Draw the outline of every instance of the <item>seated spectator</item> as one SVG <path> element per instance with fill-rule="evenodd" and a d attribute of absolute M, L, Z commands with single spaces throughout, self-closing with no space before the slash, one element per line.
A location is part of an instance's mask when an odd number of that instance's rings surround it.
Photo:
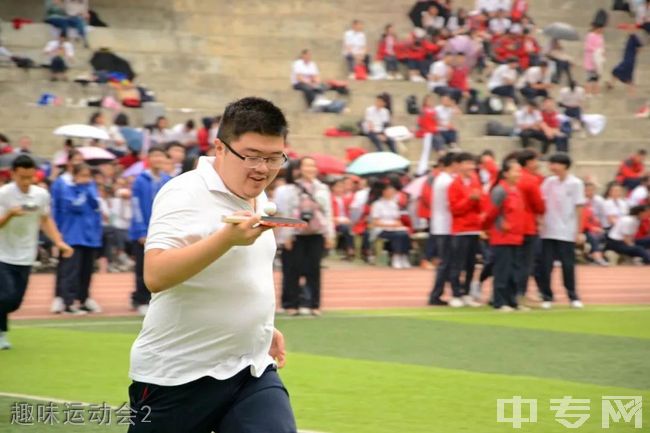
<path fill-rule="evenodd" d="M 646 174 L 645 163 L 645 158 L 648 152 L 644 149 L 640 149 L 634 154 L 623 161 L 620 165 L 616 180 L 630 191 L 640 184 L 640 179 Z"/>
<path fill-rule="evenodd" d="M 518 75 L 518 60 L 515 56 L 508 59 L 507 64 L 500 65 L 493 71 L 488 83 L 488 87 L 491 93 L 506 99 L 508 107 L 507 106 L 507 111 L 512 111 L 515 103 L 517 99 L 515 93 L 515 85 Z"/>
<path fill-rule="evenodd" d="M 437 123 L 438 134 L 443 144 L 452 148 L 457 147 L 459 136 L 454 124 L 454 117 L 460 115 L 460 111 L 452 98 L 448 95 L 442 95 L 440 99 L 440 104 L 435 107 Z"/>
<path fill-rule="evenodd" d="M 650 176 L 646 175 L 640 179 L 640 185 L 633 189 L 628 197 L 628 206 L 632 207 L 644 204 L 650 204 Z"/>
<path fill-rule="evenodd" d="M 645 246 L 635 244 L 635 236 L 643 219 L 650 217 L 650 206 L 646 205 L 632 207 L 629 215 L 621 217 L 608 233 L 606 245 L 606 250 L 610 250 L 622 255 L 630 257 L 640 257 L 645 265 L 650 265 L 650 254 Z"/>
<path fill-rule="evenodd" d="M 430 68 L 427 78 L 428 78 L 428 83 L 427 83 L 429 90 L 439 95 L 449 92 L 448 82 L 452 72 L 453 53 L 449 51 L 444 53 L 443 58 L 433 63 Z"/>
<path fill-rule="evenodd" d="M 366 36 L 363 30 L 363 23 L 359 20 L 354 20 L 352 23 L 352 27 L 344 33 L 343 54 L 347 63 L 349 75 L 349 79 L 355 79 L 355 66 L 358 64 L 364 64 L 367 72 L 369 69 L 369 65 L 370 59 L 368 53 Z"/>
<path fill-rule="evenodd" d="M 506 33 L 510 30 L 511 24 L 511 20 L 507 18 L 506 12 L 504 9 L 500 9 L 496 12 L 496 16 L 489 21 L 489 31 L 494 35 L 501 35 Z"/>
<path fill-rule="evenodd" d="M 427 62 L 427 51 L 424 44 L 424 40 L 426 33 L 421 29 L 415 29 L 406 42 L 402 44 L 401 51 L 402 51 L 401 60 L 403 62 L 407 65 L 409 73 L 409 80 L 413 82 L 424 82 L 426 81 L 424 77 L 428 71 Z"/>
<path fill-rule="evenodd" d="M 589 198 L 595 196 L 596 187 L 593 182 L 585 182 L 585 195 L 587 198 L 582 214 L 582 221 L 583 231 L 587 243 L 590 247 L 588 259 L 601 266 L 607 266 L 610 264 L 603 258 L 603 250 L 605 238 L 605 231 L 602 226 L 597 214 L 594 208 L 595 202 Z"/>
<path fill-rule="evenodd" d="M 372 228 L 372 237 L 376 238 L 378 237 L 388 241 L 391 254 L 391 267 L 398 269 L 409 268 L 411 267 L 408 255 L 410 248 L 410 237 L 407 228 L 402 224 L 400 210 L 395 198 L 398 191 L 390 184 L 382 184 L 377 185 L 379 195 L 376 201 L 372 202 L 370 209 L 370 224 Z"/>
<path fill-rule="evenodd" d="M 575 81 L 571 80 L 568 87 L 562 88 L 559 93 L 558 102 L 560 106 L 565 109 L 564 114 L 569 117 L 575 120 L 574 125 L 578 126 L 582 126 L 582 108 L 585 102 L 586 96 L 584 88 L 577 85 Z"/>
<path fill-rule="evenodd" d="M 543 97 L 545 98 L 549 96 L 548 92 L 552 85 L 551 80 L 552 72 L 548 66 L 548 61 L 541 61 L 538 66 L 533 66 L 524 71 L 519 83 L 521 95 L 528 99 L 533 99 L 539 97 Z"/>
<path fill-rule="evenodd" d="M 589 204 L 594 214 L 598 221 L 600 226 L 604 228 L 608 226 L 607 219 L 605 213 L 605 198 L 604 198 L 596 192 L 596 185 L 593 181 L 589 179 L 585 181 L 585 195 L 587 200 L 587 204 Z"/>
<path fill-rule="evenodd" d="M 384 32 L 379 42 L 376 58 L 379 61 L 383 61 L 386 71 L 388 80 L 399 79 L 398 70 L 398 63 L 396 55 L 395 48 L 397 41 L 394 30 L 394 27 L 391 23 L 385 26 Z"/>
<path fill-rule="evenodd" d="M 606 223 L 605 227 L 609 229 L 609 228 L 613 227 L 620 218 L 629 214 L 629 207 L 625 198 L 624 190 L 622 186 L 612 181 L 608 186 L 605 196 L 604 210 L 606 219 Z"/>
<path fill-rule="evenodd" d="M 453 99 L 456 104 L 460 104 L 463 97 L 468 98 L 470 94 L 474 94 L 477 92 L 470 88 L 468 80 L 470 70 L 466 63 L 465 54 L 459 51 L 454 57 L 452 65 L 452 69 L 449 80 L 449 89 L 447 93 Z"/>
<path fill-rule="evenodd" d="M 542 104 L 542 129 L 547 139 L 543 146 L 542 153 L 547 153 L 548 149 L 548 145 L 552 142 L 555 144 L 558 152 L 569 152 L 569 140 L 570 128 L 567 130 L 566 126 L 561 123 L 559 116 L 560 114 L 557 110 L 555 102 L 552 98 L 546 98 Z"/>
<path fill-rule="evenodd" d="M 520 137 L 523 149 L 529 147 L 530 143 L 530 139 L 535 139 L 542 142 L 544 147 L 548 147 L 547 138 L 542 128 L 543 117 L 535 102 L 530 99 L 525 105 L 514 113 L 515 121 L 515 129 Z"/>
<path fill-rule="evenodd" d="M 476 0 L 475 7 L 475 12 L 485 12 L 492 17 L 496 15 L 499 11 L 507 11 L 511 10 L 511 0 Z"/>
<path fill-rule="evenodd" d="M 384 142 L 391 152 L 397 153 L 395 141 L 384 134 L 384 130 L 390 123 L 390 113 L 386 106 L 386 101 L 383 95 L 377 95 L 374 105 L 370 106 L 366 109 L 363 124 L 363 128 L 364 132 L 375 146 L 378 152 L 383 150 L 383 144 Z"/>
<path fill-rule="evenodd" d="M 437 116 L 434 104 L 434 96 L 430 94 L 424 97 L 418 120 L 418 128 L 415 136 L 423 139 L 421 155 L 416 173 L 419 175 L 423 175 L 429 172 L 429 159 L 432 148 L 437 152 L 441 152 L 443 147 L 438 134 Z"/>
<path fill-rule="evenodd" d="M 519 63 L 521 69 L 524 70 L 528 69 L 532 65 L 538 64 L 541 48 L 535 37 L 531 33 L 530 29 L 525 28 L 520 36 L 518 36 L 518 52 L 517 54 L 520 60 Z"/>
<path fill-rule="evenodd" d="M 435 31 L 441 31 L 445 26 L 445 18 L 440 15 L 439 8 L 435 4 L 431 4 L 427 10 L 422 13 L 422 26 L 428 33 L 432 33 Z"/>
<path fill-rule="evenodd" d="M 44 52 L 50 60 L 49 70 L 51 75 L 50 81 L 67 80 L 66 72 L 69 68 L 69 64 L 74 63 L 74 47 L 68 40 L 67 35 L 65 31 L 61 31 L 59 38 L 48 42 L 44 48 Z"/>
<path fill-rule="evenodd" d="M 303 49 L 299 58 L 293 62 L 291 74 L 291 82 L 294 89 L 303 92 L 307 107 L 310 108 L 317 95 L 322 92 L 322 86 L 317 65 L 313 62 L 311 52 L 307 49 Z"/>
<path fill-rule="evenodd" d="M 102 130 L 109 134 L 109 130 L 106 123 L 103 113 L 99 111 L 95 111 L 91 116 L 89 120 L 89 125 Z M 107 148 L 108 144 L 109 143 L 103 140 L 91 139 L 87 139 L 85 144 L 89 146 L 96 146 L 104 148 Z"/>
<path fill-rule="evenodd" d="M 150 135 L 151 145 L 156 146 L 163 146 L 174 139 L 173 133 L 169 127 L 168 119 L 164 116 L 159 116 L 156 120 L 155 125 L 152 127 Z"/>
<path fill-rule="evenodd" d="M 354 239 L 351 229 L 350 208 L 351 202 L 353 197 L 352 194 L 346 194 L 345 187 L 346 179 L 342 178 L 335 181 L 331 186 L 332 210 L 337 238 L 336 246 L 338 250 L 343 252 L 347 260 L 352 260 L 355 254 Z"/>
<path fill-rule="evenodd" d="M 523 18 L 527 16 L 529 7 L 528 0 L 514 0 L 512 3 L 511 14 L 511 18 L 513 22 L 520 22 Z"/>
<path fill-rule="evenodd" d="M 171 128 L 171 132 L 172 140 L 178 142 L 186 148 L 189 151 L 196 153 L 195 149 L 198 145 L 198 137 L 197 132 L 194 121 L 190 119 L 184 123 L 180 123 Z"/>
<path fill-rule="evenodd" d="M 447 21 L 446 28 L 449 32 L 453 35 L 463 34 L 469 31 L 469 20 L 467 12 L 464 8 L 459 8 L 455 14 L 451 15 Z"/>
<path fill-rule="evenodd" d="M 78 35 L 83 41 L 85 49 L 89 47 L 86 34 L 86 24 L 84 20 L 81 16 L 70 16 L 65 9 L 62 0 L 46 0 L 46 19 L 43 21 L 55 27 L 63 32 L 67 32 L 70 27 L 77 31 Z"/>

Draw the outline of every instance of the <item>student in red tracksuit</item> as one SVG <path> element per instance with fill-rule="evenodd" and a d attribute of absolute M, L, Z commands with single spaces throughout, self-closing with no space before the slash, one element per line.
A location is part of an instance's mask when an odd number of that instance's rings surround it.
<path fill-rule="evenodd" d="M 634 154 L 622 161 L 617 174 L 616 180 L 630 191 L 635 188 L 640 184 L 640 180 L 643 176 L 645 172 L 645 165 L 644 163 L 647 152 L 645 149 L 640 149 Z"/>
<path fill-rule="evenodd" d="M 481 230 L 481 210 L 482 187 L 476 172 L 476 156 L 463 151 L 456 156 L 456 161 L 458 165 L 458 175 L 451 184 L 448 191 L 449 208 L 452 216 L 452 256 L 450 274 L 450 279 L 453 293 L 453 297 L 449 303 L 450 307 L 479 306 L 469 295 L 470 284 L 473 279 L 476 262 L 476 256 L 479 251 L 479 237 Z M 460 282 L 460 275 L 464 270 L 465 274 L 463 283 Z"/>
<path fill-rule="evenodd" d="M 345 254 L 345 258 L 351 261 L 354 257 L 354 238 L 351 231 L 350 206 L 352 201 L 352 196 L 345 193 L 345 179 L 343 178 L 334 182 L 331 187 L 331 193 L 332 211 L 337 237 L 337 248 Z"/>
<path fill-rule="evenodd" d="M 517 304 L 517 282 L 520 272 L 520 249 L 524 239 L 525 204 L 517 185 L 521 175 L 521 167 L 515 159 L 505 160 L 496 185 L 492 189 L 484 224 L 489 233 L 490 244 L 493 250 L 494 292 L 493 307 L 501 311 L 508 312 L 518 309 L 528 309 Z"/>
<path fill-rule="evenodd" d="M 538 249 L 538 225 L 537 218 L 545 213 L 545 204 L 541 194 L 541 185 L 544 179 L 538 172 L 538 154 L 535 150 L 529 149 L 525 149 L 517 154 L 517 160 L 522 168 L 521 175 L 517 185 L 525 205 L 524 236 L 523 244 L 521 250 L 521 272 L 518 280 L 517 289 L 517 294 L 522 297 L 526 294 L 529 277 L 533 272 L 535 254 Z"/>
<path fill-rule="evenodd" d="M 444 149 L 443 144 L 438 136 L 437 117 L 435 107 L 435 98 L 433 94 L 429 94 L 424 97 L 421 109 L 421 113 L 418 118 L 417 122 L 418 128 L 416 132 L 416 137 L 423 139 L 421 156 L 416 171 L 417 175 L 423 175 L 427 173 L 429 168 L 429 160 L 432 149 L 439 153 Z"/>

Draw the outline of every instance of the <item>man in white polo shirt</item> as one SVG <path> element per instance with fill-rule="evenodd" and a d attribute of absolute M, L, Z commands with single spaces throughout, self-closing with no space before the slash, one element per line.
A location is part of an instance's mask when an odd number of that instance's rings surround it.
<path fill-rule="evenodd" d="M 153 295 L 141 331 L 132 348 L 130 376 L 134 381 L 129 389 L 130 404 L 136 415 L 129 432 L 148 432 L 291 433 L 297 431 L 287 392 L 275 370 L 286 362 L 283 335 L 274 328 L 275 297 L 273 275 L 273 263 L 276 247 L 273 232 L 259 225 L 261 211 L 267 201 L 264 189 L 271 183 L 286 160 L 284 152 L 287 133 L 287 123 L 282 111 L 270 102 L 259 98 L 245 98 L 228 105 L 225 110 L 216 144 L 217 158 L 200 158 L 197 169 L 171 180 L 159 192 L 154 203 L 145 249 L 145 282 Z M 233 214 L 251 215 L 246 222 L 236 225 L 223 223 L 221 218 Z"/>
<path fill-rule="evenodd" d="M 543 299 L 542 308 L 547 309 L 552 308 L 553 294 L 551 287 L 551 278 L 554 260 L 560 260 L 562 267 L 563 282 L 572 308 L 583 308 L 576 291 L 575 270 L 575 244 L 583 242 L 582 215 L 582 209 L 586 201 L 584 184 L 580 179 L 568 172 L 571 166 L 571 159 L 567 154 L 559 153 L 551 156 L 549 160 L 549 168 L 554 175 L 545 179 L 541 187 L 542 196 L 545 202 L 545 212 L 540 235 L 542 242 L 542 249 L 541 266 L 538 284 Z"/>
<path fill-rule="evenodd" d="M 301 57 L 293 62 L 291 74 L 291 82 L 294 89 L 303 92 L 308 109 L 310 108 L 317 94 L 322 93 L 323 89 L 318 68 L 315 62 L 313 62 L 311 53 L 308 49 L 304 49 L 301 53 Z"/>
<path fill-rule="evenodd" d="M 10 349 L 11 345 L 7 339 L 8 323 L 8 314 L 18 309 L 22 302 L 27 286 L 31 267 L 37 255 L 39 229 L 43 230 L 65 257 L 70 257 L 73 251 L 63 240 L 50 214 L 50 195 L 46 190 L 33 184 L 37 169 L 34 161 L 27 153 L 16 157 L 12 163 L 12 182 L 0 188 L 0 350 Z"/>
<path fill-rule="evenodd" d="M 367 41 L 365 33 L 363 31 L 363 22 L 355 19 L 352 23 L 351 29 L 347 30 L 344 34 L 343 39 L 343 55 L 346 60 L 349 72 L 349 78 L 354 80 L 355 76 L 354 69 L 357 62 L 363 62 L 368 72 L 370 59 L 367 48 Z"/>

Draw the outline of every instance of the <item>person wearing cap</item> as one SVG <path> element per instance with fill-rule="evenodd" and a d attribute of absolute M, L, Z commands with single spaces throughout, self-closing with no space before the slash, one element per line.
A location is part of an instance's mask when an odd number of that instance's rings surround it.
<path fill-rule="evenodd" d="M 296 433 L 296 426 L 288 394 L 277 372 L 285 363 L 284 337 L 274 326 L 275 298 L 273 267 L 276 245 L 272 230 L 260 224 L 260 214 L 268 202 L 264 191 L 274 179 L 287 159 L 285 152 L 288 129 L 286 118 L 280 109 L 267 100 L 256 98 L 244 98 L 226 106 L 215 147 L 216 157 L 201 157 L 197 168 L 172 179 L 162 187 L 154 202 L 145 248 L 144 279 L 153 295 L 141 331 L 132 347 L 129 376 L 133 381 L 129 388 L 130 407 L 134 415 L 129 433 L 149 432 Z M 223 218 L 234 214 L 250 217 L 240 224 L 224 223 Z"/>

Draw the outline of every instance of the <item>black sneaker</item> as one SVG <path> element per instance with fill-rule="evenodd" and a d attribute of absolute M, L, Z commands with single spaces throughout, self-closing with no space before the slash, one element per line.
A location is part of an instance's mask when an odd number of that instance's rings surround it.
<path fill-rule="evenodd" d="M 429 300 L 428 305 L 433 306 L 447 306 L 448 304 L 448 302 L 440 299 L 432 299 L 434 300 Z"/>

